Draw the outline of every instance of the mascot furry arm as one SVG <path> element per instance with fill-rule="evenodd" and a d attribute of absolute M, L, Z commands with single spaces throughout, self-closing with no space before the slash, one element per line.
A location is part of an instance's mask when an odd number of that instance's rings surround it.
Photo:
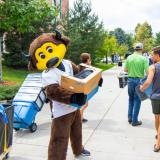
<path fill-rule="evenodd" d="M 57 68 L 63 71 L 65 71 L 65 69 L 62 63 L 62 61 L 66 53 L 68 44 L 69 44 L 69 39 L 65 37 L 62 37 L 60 33 L 56 31 L 56 34 L 52 33 L 47 33 L 43 34 L 37 38 L 31 43 L 29 51 L 29 59 L 30 61 L 28 66 L 29 70 L 47 70 L 52 67 Z M 74 93 L 63 88 L 58 84 L 56 83 L 52 84 L 51 84 L 45 87 L 45 91 L 49 99 L 61 102 L 66 104 L 70 104 L 71 102 L 71 97 L 73 97 Z M 73 73 L 75 74 L 79 72 L 79 68 L 73 63 L 71 62 L 72 67 L 73 69 Z"/>

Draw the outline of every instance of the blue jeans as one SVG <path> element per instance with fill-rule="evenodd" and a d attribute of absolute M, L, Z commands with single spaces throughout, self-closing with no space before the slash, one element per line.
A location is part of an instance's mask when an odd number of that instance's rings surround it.
<path fill-rule="evenodd" d="M 132 123 L 134 123 L 138 122 L 138 115 L 140 110 L 141 102 L 135 90 L 136 86 L 139 84 L 140 80 L 140 78 L 128 78 L 128 92 L 129 98 L 128 113 L 128 119 L 132 120 Z"/>

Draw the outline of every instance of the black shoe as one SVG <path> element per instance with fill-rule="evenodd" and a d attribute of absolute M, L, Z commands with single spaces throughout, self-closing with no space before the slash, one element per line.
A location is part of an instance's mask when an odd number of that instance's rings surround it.
<path fill-rule="evenodd" d="M 87 150 L 83 149 L 81 153 L 82 156 L 90 156 L 92 154 Z"/>
<path fill-rule="evenodd" d="M 84 118 L 82 120 L 83 123 L 88 122 L 88 120 Z"/>
<path fill-rule="evenodd" d="M 159 152 L 160 151 L 160 147 L 158 148 L 156 148 L 156 143 L 154 146 L 154 152 Z"/>
<path fill-rule="evenodd" d="M 132 122 L 132 120 L 130 119 L 128 119 L 128 123 L 131 124 Z"/>
<path fill-rule="evenodd" d="M 139 121 L 135 123 L 132 122 L 132 126 L 137 126 L 142 125 L 142 121 Z"/>

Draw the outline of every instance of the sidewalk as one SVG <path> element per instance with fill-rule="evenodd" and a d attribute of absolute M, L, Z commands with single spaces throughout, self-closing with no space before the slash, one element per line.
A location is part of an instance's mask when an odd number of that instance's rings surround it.
<path fill-rule="evenodd" d="M 143 123 L 142 126 L 137 127 L 133 127 L 127 123 L 127 106 L 128 102 L 127 87 L 123 89 L 119 88 L 117 76 L 121 68 L 115 67 L 103 73 L 103 80 L 104 78 L 103 87 L 99 91 L 95 97 L 89 102 L 89 106 L 85 112 L 85 116 L 89 121 L 83 125 L 83 143 L 86 149 L 90 150 L 92 155 L 90 158 L 80 159 L 81 160 L 120 160 L 118 159 L 127 160 L 160 160 L 160 153 L 154 153 L 153 148 L 155 140 L 154 118 L 151 109 L 151 105 L 149 100 L 143 102 L 141 107 L 140 116 L 139 116 Z M 48 105 L 45 105 L 42 110 L 38 115 L 36 121 L 38 126 L 38 130 L 34 133 L 31 133 L 27 130 L 21 130 L 14 133 L 14 141 L 12 149 L 9 160 L 47 160 L 47 151 L 50 134 L 50 124 L 51 126 L 50 110 Z M 69 146 L 67 160 L 74 160 L 70 145 Z"/>

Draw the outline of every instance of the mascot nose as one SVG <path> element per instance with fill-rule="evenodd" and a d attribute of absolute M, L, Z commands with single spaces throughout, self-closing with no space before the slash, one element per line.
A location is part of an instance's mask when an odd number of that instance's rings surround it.
<path fill-rule="evenodd" d="M 47 62 L 47 65 L 46 63 L 47 68 L 51 68 L 55 66 L 53 65 L 56 65 L 59 60 L 59 58 L 57 57 L 55 57 L 51 59 Z"/>

